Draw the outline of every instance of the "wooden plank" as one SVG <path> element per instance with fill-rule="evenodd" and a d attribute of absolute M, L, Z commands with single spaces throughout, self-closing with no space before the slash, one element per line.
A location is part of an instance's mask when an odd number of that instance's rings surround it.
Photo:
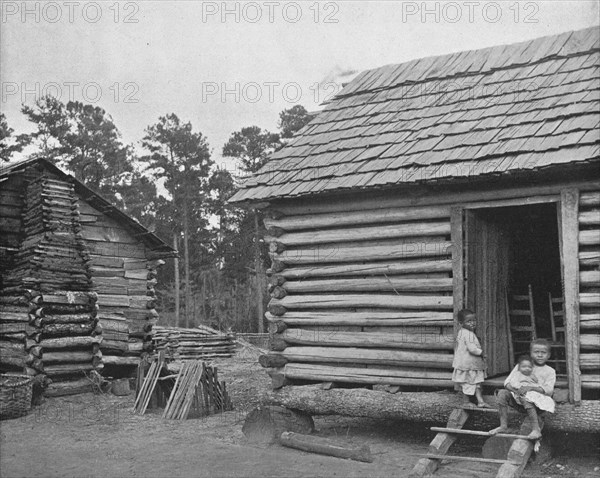
<path fill-rule="evenodd" d="M 507 460 L 470 457 L 451 455 L 422 454 L 415 454 L 415 456 L 443 461 L 445 460 L 452 461 L 462 461 L 477 462 L 495 464 L 503 464 L 507 462 Z"/>
<path fill-rule="evenodd" d="M 580 341 L 579 334 L 579 262 L 578 258 L 579 242 L 578 205 L 579 193 L 578 189 L 563 189 L 561 193 L 561 199 L 559 216 L 561 261 L 564 303 L 565 341 L 567 360 L 567 375 L 569 391 L 569 402 L 578 404 L 581 400 L 581 384 L 579 352 Z"/>
<path fill-rule="evenodd" d="M 451 211 L 451 241 L 453 245 L 452 252 L 452 270 L 453 292 L 453 299 L 454 329 L 456 334 L 460 328 L 457 318 L 458 312 L 464 308 L 465 293 L 464 272 L 464 232 L 463 228 L 464 224 L 463 214 L 463 208 L 453 207 Z"/>
<path fill-rule="evenodd" d="M 493 436 L 487 431 L 483 431 L 469 430 L 449 428 L 435 427 L 430 427 L 431 431 L 443 433 L 456 434 L 462 435 L 481 436 Z M 517 439 L 528 439 L 526 435 L 510 434 L 506 434 L 500 433 L 494 436 L 502 438 Z"/>

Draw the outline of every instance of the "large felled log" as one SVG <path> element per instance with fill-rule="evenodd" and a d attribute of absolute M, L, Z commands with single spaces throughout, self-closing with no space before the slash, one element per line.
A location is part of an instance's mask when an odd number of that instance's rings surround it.
<path fill-rule="evenodd" d="M 449 218 L 450 214 L 449 207 L 443 206 L 440 207 L 435 206 L 431 207 L 399 208 L 324 214 L 320 214 L 301 216 L 293 216 L 283 217 L 279 219 L 265 218 L 264 221 L 266 227 L 277 227 L 287 231 L 356 225 L 367 224 L 376 224 L 431 219 Z"/>
<path fill-rule="evenodd" d="M 428 334 L 422 333 L 418 334 L 379 332 L 348 332 L 321 330 L 288 329 L 283 332 L 283 339 L 290 344 L 295 344 L 321 346 L 368 347 L 437 350 L 454 350 L 454 335 Z"/>
<path fill-rule="evenodd" d="M 453 314 L 449 312 L 421 312 L 417 311 L 407 312 L 396 311 L 350 312 L 306 311 L 289 311 L 279 317 L 269 313 L 265 314 L 268 321 L 281 321 L 290 326 L 294 325 L 299 326 L 414 326 L 453 326 Z"/>
<path fill-rule="evenodd" d="M 452 262 L 450 257 L 443 259 L 429 259 L 407 260 L 388 262 L 366 263 L 359 263 L 339 265 L 317 265 L 313 267 L 300 267 L 286 268 L 282 265 L 281 272 L 281 276 L 287 279 L 301 279 L 315 277 L 330 277 L 364 275 L 380 276 L 387 275 L 415 273 L 448 272 L 452 271 Z M 359 261 L 361 256 L 356 256 L 353 261 Z"/>
<path fill-rule="evenodd" d="M 364 307 L 437 310 L 452 310 L 453 304 L 452 296 L 399 295 L 344 294 L 342 295 L 315 295 L 287 296 L 282 299 L 272 299 L 268 305 L 281 306 L 288 310 L 292 310 L 322 308 L 345 308 Z"/>
<path fill-rule="evenodd" d="M 334 291 L 353 292 L 371 291 L 388 292 L 396 292 L 419 291 L 428 292 L 451 291 L 453 286 L 452 278 L 409 279 L 394 277 L 371 277 L 373 278 L 316 280 L 310 281 L 288 281 L 284 283 L 282 287 L 289 293 L 309 293 L 313 292 L 322 293 Z"/>
<path fill-rule="evenodd" d="M 314 423 L 310 415 L 302 412 L 298 412 L 277 406 L 261 406 L 251 411 L 246 417 L 242 430 L 245 436 L 251 441 L 256 443 L 267 444 L 277 442 L 282 433 L 286 431 L 291 431 L 303 433 L 309 433 L 313 431 L 314 427 Z"/>
<path fill-rule="evenodd" d="M 453 355 L 449 354 L 417 351 L 405 351 L 381 349 L 372 349 L 344 347 L 304 347 L 287 347 L 282 353 L 289 362 L 299 362 L 355 364 L 392 365 L 415 367 L 428 367 L 448 369 L 452 367 Z"/>
<path fill-rule="evenodd" d="M 329 243 L 364 241 L 375 241 L 384 239 L 414 237 L 439 236 L 450 235 L 450 221 L 443 222 L 422 222 L 407 223 L 395 225 L 380 225 L 373 227 L 346 228 L 289 233 L 283 234 L 277 238 L 277 242 L 286 246 L 301 245 L 309 245 Z M 275 240 L 266 236 L 265 241 L 269 242 Z"/>
<path fill-rule="evenodd" d="M 460 405 L 459 395 L 452 393 L 428 392 L 403 392 L 392 394 L 385 392 L 362 389 L 339 389 L 323 390 L 318 386 L 288 386 L 276 391 L 269 392 L 265 398 L 268 403 L 304 411 L 312 415 L 340 415 L 383 419 L 446 423 L 451 412 Z M 580 406 L 569 404 L 557 404 L 556 414 L 546 414 L 546 429 L 569 432 L 596 433 L 600 426 L 600 402 L 593 400 L 582 400 Z M 494 396 L 484 396 L 485 401 L 493 406 L 496 402 Z M 490 428 L 497 426 L 497 416 L 491 416 L 489 424 Z M 484 414 L 484 418 L 495 414 Z"/>
<path fill-rule="evenodd" d="M 280 443 L 284 446 L 302 450 L 309 452 L 321 454 L 370 463 L 373 459 L 368 445 L 354 446 L 342 444 L 330 439 L 319 437 L 306 435 L 290 432 L 283 432 L 280 437 Z"/>
<path fill-rule="evenodd" d="M 309 248 L 285 251 L 280 254 L 274 254 L 273 259 L 284 264 L 311 264 L 366 261 L 404 259 L 423 257 L 450 256 L 452 252 L 452 243 L 448 241 L 436 241 L 424 239 L 419 239 L 391 244 L 375 244 L 350 246 L 327 245 L 320 245 Z"/>
<path fill-rule="evenodd" d="M 438 387 L 447 387 L 452 386 L 452 373 L 448 370 L 417 368 L 409 367 L 389 369 L 368 367 L 368 368 L 333 366 L 314 364 L 288 363 L 284 366 L 283 373 L 286 378 L 292 380 L 307 380 L 325 382 L 352 383 L 388 385 Z"/>

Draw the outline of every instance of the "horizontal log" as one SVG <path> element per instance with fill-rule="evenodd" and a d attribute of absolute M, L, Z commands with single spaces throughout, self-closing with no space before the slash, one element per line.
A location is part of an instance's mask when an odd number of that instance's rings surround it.
<path fill-rule="evenodd" d="M 585 307 L 600 307 L 600 293 L 579 293 L 580 306 Z"/>
<path fill-rule="evenodd" d="M 581 353 L 580 356 L 580 366 L 581 370 L 595 370 L 600 369 L 600 353 Z"/>
<path fill-rule="evenodd" d="M 44 365 L 44 373 L 50 377 L 60 375 L 67 375 L 80 374 L 99 368 L 98 366 L 94 367 L 91 363 L 67 363 L 69 364 Z"/>
<path fill-rule="evenodd" d="M 88 347 L 102 342 L 102 337 L 79 336 L 81 337 L 64 337 L 49 339 L 45 339 L 41 340 L 40 344 L 44 350 L 49 349 L 78 348 Z"/>
<path fill-rule="evenodd" d="M 587 191 L 582 193 L 581 191 L 579 201 L 579 206 L 581 207 L 600 206 L 600 191 Z"/>
<path fill-rule="evenodd" d="M 101 353 L 94 354 L 91 350 L 87 351 L 63 351 L 45 352 L 43 355 L 43 360 L 44 364 L 57 363 L 78 363 L 80 362 L 93 364 L 94 359 L 97 359 L 102 357 Z"/>
<path fill-rule="evenodd" d="M 84 304 L 95 303 L 97 299 L 97 294 L 93 292 L 61 291 L 56 291 L 51 294 L 42 293 L 42 300 L 44 303 L 67 304 Z"/>
<path fill-rule="evenodd" d="M 600 350 L 600 334 L 580 334 L 580 344 L 582 349 L 587 349 Z"/>
<path fill-rule="evenodd" d="M 135 366 L 139 365 L 140 361 L 140 357 L 125 356 L 103 355 L 103 361 L 105 365 L 122 366 Z"/>
<path fill-rule="evenodd" d="M 268 237 L 264 237 L 266 242 L 271 242 L 276 241 L 286 246 L 310 245 L 330 243 L 350 242 L 359 241 L 374 241 L 395 238 L 439 236 L 450 235 L 450 221 L 444 221 L 442 222 L 411 222 L 402 224 L 386 225 L 380 225 L 373 227 L 347 228 L 301 232 L 284 233 L 276 239 Z"/>
<path fill-rule="evenodd" d="M 429 350 L 454 350 L 454 336 L 437 334 L 418 334 L 379 332 L 347 332 L 320 330 L 288 329 L 283 332 L 283 339 L 290 344 L 295 344 L 317 346 L 331 346 L 381 348 L 420 349 Z"/>
<path fill-rule="evenodd" d="M 284 264 L 309 264 L 385 260 L 399 260 L 423 257 L 451 256 L 453 244 L 448 241 L 436 241 L 417 240 L 410 242 L 380 245 L 376 243 L 362 246 L 323 245 L 311 248 L 292 250 L 287 250 L 280 254 L 273 254 L 273 259 Z"/>
<path fill-rule="evenodd" d="M 600 375 L 596 374 L 582 374 L 581 377 L 582 384 L 582 388 L 586 389 L 595 390 L 600 390 Z"/>
<path fill-rule="evenodd" d="M 72 323 L 50 324 L 44 325 L 42 328 L 42 333 L 46 336 L 75 336 L 90 335 L 94 327 L 91 322 L 85 323 Z"/>
<path fill-rule="evenodd" d="M 391 385 L 424 386 L 433 388 L 438 387 L 448 387 L 453 385 L 451 371 L 421 368 L 413 368 L 409 367 L 392 369 L 386 368 L 364 368 L 322 365 L 318 364 L 286 363 L 284 367 L 285 378 L 292 380 L 303 380 L 326 381 L 348 383 Z"/>
<path fill-rule="evenodd" d="M 11 322 L 21 322 L 28 323 L 30 319 L 29 312 L 28 314 L 27 309 L 21 309 L 24 311 L 16 312 L 0 312 L 0 323 Z"/>
<path fill-rule="evenodd" d="M 579 232 L 579 242 L 580 246 L 589 246 L 600 245 L 600 230 L 585 230 Z"/>
<path fill-rule="evenodd" d="M 600 286 L 600 270 L 594 270 L 590 271 L 580 271 L 580 286 L 585 287 L 589 287 Z"/>
<path fill-rule="evenodd" d="M 284 446 L 308 452 L 348 459 L 364 462 L 372 463 L 373 461 L 369 446 L 364 444 L 360 446 L 343 444 L 331 439 L 312 435 L 305 435 L 287 431 L 282 433 L 279 439 L 279 443 Z"/>
<path fill-rule="evenodd" d="M 27 364 L 27 355 L 21 357 L 21 356 L 6 355 L 2 355 L 0 358 L 0 365 L 8 365 L 12 367 L 21 368 L 25 368 Z"/>
<path fill-rule="evenodd" d="M 101 349 L 104 355 L 111 355 L 115 353 L 122 354 L 126 353 L 128 350 L 128 342 L 122 341 L 110 340 L 104 339 L 101 345 Z"/>
<path fill-rule="evenodd" d="M 290 386 L 268 393 L 264 400 L 268 403 L 282 406 L 292 409 L 301 410 L 313 415 L 341 415 L 372 418 L 383 420 L 406 420 L 414 422 L 436 422 L 445 425 L 451 412 L 460 406 L 460 399 L 457 394 L 444 392 L 404 392 L 400 394 L 392 394 L 382 391 L 337 388 L 325 391 L 316 385 L 312 386 Z M 600 400 L 582 400 L 578 405 L 570 404 L 557 404 L 555 413 L 545 415 L 545 429 L 565 432 L 586 433 L 596 433 L 600 426 Z M 497 426 L 497 417 L 492 414 L 484 414 L 484 419 L 489 415 L 489 427 Z M 495 396 L 484 396 L 485 401 L 492 406 L 496 405 Z"/>
<path fill-rule="evenodd" d="M 281 317 L 277 317 L 269 313 L 264 314 L 269 321 L 281 321 L 290 326 L 294 325 L 299 326 L 380 326 L 439 326 L 444 325 L 449 326 L 453 326 L 453 314 L 449 312 L 399 312 L 395 311 L 391 312 L 344 312 L 308 311 L 304 312 L 290 311 Z"/>
<path fill-rule="evenodd" d="M 263 222 L 267 228 L 272 227 L 277 227 L 285 231 L 292 231 L 306 229 L 311 229 L 368 224 L 374 224 L 433 219 L 450 218 L 450 208 L 447 206 L 433 206 L 431 207 L 426 207 L 382 209 L 378 209 L 363 211 L 354 211 L 339 213 L 319 214 L 300 216 L 289 216 L 276 219 L 266 217 Z"/>
<path fill-rule="evenodd" d="M 53 381 L 44 391 L 44 395 L 48 397 L 53 397 L 79 394 L 93 391 L 93 382 L 87 378 L 82 378 L 82 379 L 71 381 Z"/>
<path fill-rule="evenodd" d="M 600 209 L 594 209 L 585 211 L 579 213 L 578 218 L 579 224 L 582 226 L 596 225 L 600 225 Z"/>
<path fill-rule="evenodd" d="M 8 334 L 18 333 L 22 332 L 30 336 L 39 332 L 37 328 L 31 326 L 27 323 L 23 322 L 8 322 L 4 323 L 0 323 L 0 336 Z"/>
<path fill-rule="evenodd" d="M 288 296 L 280 300 L 276 299 L 272 299 L 268 305 L 281 306 L 288 310 L 292 310 L 322 308 L 343 308 L 366 307 L 374 307 L 408 309 L 443 310 L 452 310 L 453 304 L 453 296 L 400 295 L 346 294 L 342 295 L 314 295 Z"/>
<path fill-rule="evenodd" d="M 51 315 L 43 315 L 43 324 L 68 324 L 87 323 L 92 321 L 93 319 L 90 313 L 85 313 L 81 314 L 73 314 Z"/>
<path fill-rule="evenodd" d="M 314 277 L 331 277 L 365 275 L 380 276 L 387 275 L 415 273 L 448 272 L 452 271 L 452 262 L 450 257 L 442 259 L 427 259 L 372 263 L 358 263 L 339 265 L 333 265 L 329 266 L 319 265 L 312 267 L 294 267 L 283 270 L 281 276 L 287 279 L 302 279 Z"/>
<path fill-rule="evenodd" d="M 600 313 L 584 313 L 580 315 L 580 329 L 593 329 L 600 328 Z"/>
<path fill-rule="evenodd" d="M 390 292 L 399 291 L 422 291 L 427 292 L 452 291 L 453 285 L 452 278 L 424 279 L 407 279 L 395 277 L 375 277 L 364 279 L 338 279 L 303 281 L 288 281 L 284 283 L 282 287 L 289 293 L 301 293 L 314 292 L 319 293 L 335 291 L 350 291 L 354 292 L 371 291 Z"/>
<path fill-rule="evenodd" d="M 288 347 L 282 353 L 289 362 L 343 363 L 383 365 L 393 365 L 417 367 L 427 367 L 448 369 L 452 367 L 453 354 L 449 354 L 417 351 L 381 350 L 377 349 L 330 347 L 313 347 L 304 346 L 300 347 Z"/>

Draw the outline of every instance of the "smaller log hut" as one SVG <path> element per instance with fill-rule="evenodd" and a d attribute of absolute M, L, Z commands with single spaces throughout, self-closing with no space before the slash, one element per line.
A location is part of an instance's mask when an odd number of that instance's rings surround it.
<path fill-rule="evenodd" d="M 83 392 L 90 389 L 89 372 L 105 370 L 109 374 L 128 374 L 139 361 L 140 354 L 151 348 L 152 327 L 157 321 L 154 288 L 158 266 L 164 263 L 163 259 L 174 255 L 175 251 L 159 238 L 76 179 L 41 157 L 0 165 L 0 370 L 47 376 L 51 383 L 45 393 L 57 395 Z"/>
<path fill-rule="evenodd" d="M 527 345 L 533 334 L 553 340 L 553 357 L 563 361 L 558 386 L 567 389 L 570 403 L 590 405 L 580 425 L 597 429 L 600 423 L 600 187 L 598 172 L 600 161 L 600 39 L 597 27 L 518 43 L 427 58 L 359 73 L 332 101 L 233 196 L 231 202 L 264 210 L 272 261 L 268 319 L 274 332 L 270 354 L 260 359 L 273 378 L 274 386 L 320 382 L 399 386 L 405 391 L 436 393 L 452 387 L 453 340 L 457 311 L 467 306 L 477 312 L 479 323 L 478 331 L 486 353 L 490 388 L 501 386 L 513 363 L 519 327 L 512 323 L 510 299 L 533 289 L 534 333 L 520 339 Z"/>

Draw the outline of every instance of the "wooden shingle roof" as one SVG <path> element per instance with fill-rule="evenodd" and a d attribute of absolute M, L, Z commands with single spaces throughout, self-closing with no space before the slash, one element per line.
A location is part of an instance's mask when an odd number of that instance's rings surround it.
<path fill-rule="evenodd" d="M 257 173 L 245 181 L 230 201 L 242 202 L 294 197 L 326 192 L 383 187 L 399 184 L 441 181 L 480 176 L 532 171 L 576 163 L 596 161 L 600 158 L 600 37 L 597 27 L 520 43 L 421 59 L 397 65 L 390 65 L 361 73 L 315 118 L 293 138 L 287 146 L 272 155 L 269 162 Z"/>

